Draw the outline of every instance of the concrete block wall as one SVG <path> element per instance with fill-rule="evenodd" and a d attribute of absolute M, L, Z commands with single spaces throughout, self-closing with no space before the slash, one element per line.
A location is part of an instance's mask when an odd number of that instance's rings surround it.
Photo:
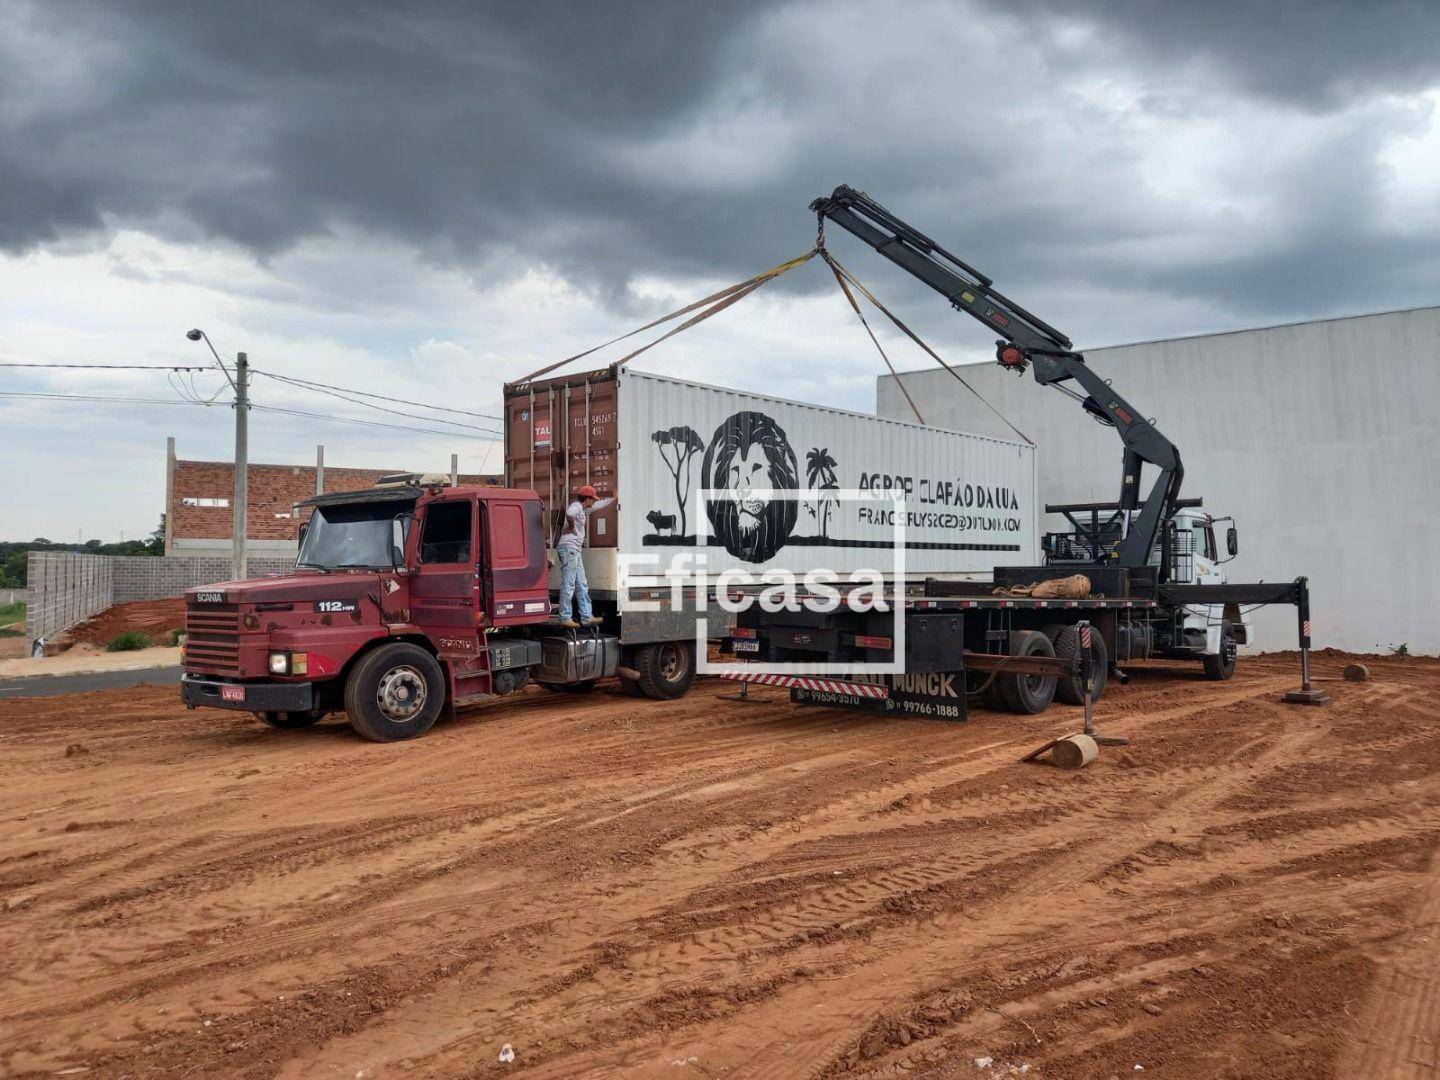
<path fill-rule="evenodd" d="M 224 557 L 140 556 L 112 556 L 114 580 L 113 603 L 138 600 L 150 600 L 178 596 L 191 587 L 231 580 L 231 560 L 228 554 Z M 254 577 L 278 575 L 294 570 L 294 555 L 287 557 L 267 557 L 251 556 L 248 560 L 249 576 Z"/>
<path fill-rule="evenodd" d="M 37 637 L 54 635 L 119 603 L 140 600 L 153 600 L 176 596 L 193 587 L 231 579 L 230 557 L 103 556 L 63 552 L 30 552 L 28 560 L 28 587 L 24 594 L 27 604 L 27 638 L 33 643 Z M 253 577 L 286 574 L 294 568 L 294 556 L 249 558 L 249 574 Z"/>
<path fill-rule="evenodd" d="M 26 590 L 22 588 L 0 588 L 0 605 L 6 605 L 26 599 Z"/>
<path fill-rule="evenodd" d="M 27 559 L 26 622 L 27 637 L 32 642 L 39 637 L 54 634 L 106 609 L 114 603 L 114 559 L 107 556 L 60 552 L 32 552 Z"/>

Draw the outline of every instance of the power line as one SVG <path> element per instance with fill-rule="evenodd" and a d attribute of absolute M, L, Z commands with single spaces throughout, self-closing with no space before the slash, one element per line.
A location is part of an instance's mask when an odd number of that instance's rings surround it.
<path fill-rule="evenodd" d="M 415 401 L 332 384 L 327 384 L 252 368 L 250 372 L 317 392 L 325 392 L 356 404 L 410 418 L 477 430 L 496 435 L 502 434 L 492 429 L 439 418 L 428 417 L 382 408 L 367 401 L 354 400 L 358 397 L 490 420 L 503 420 L 500 415 Z M 213 366 L 23 362 L 0 361 L 0 368 L 148 371 L 170 373 L 208 373 L 215 370 Z M 183 398 L 190 399 L 191 394 L 171 382 L 172 387 Z"/>
<path fill-rule="evenodd" d="M 0 391 L 0 397 L 76 400 L 95 402 L 113 402 L 176 405 L 190 404 L 206 406 L 206 402 L 198 401 L 121 396 L 83 395 L 32 392 Z"/>
<path fill-rule="evenodd" d="M 106 370 L 138 370 L 162 372 L 205 372 L 213 370 L 210 366 L 110 364 L 52 363 L 0 361 L 0 368 L 78 369 L 87 370 L 99 369 Z"/>
<path fill-rule="evenodd" d="M 501 435 L 496 430 L 462 422 L 426 416 L 389 408 L 349 396 L 350 391 L 342 392 L 332 388 L 321 388 L 323 384 L 309 384 L 302 380 L 296 380 L 289 377 L 256 370 L 256 373 L 265 375 L 274 380 L 295 385 L 300 388 L 323 394 L 389 414 L 429 422 L 442 423 L 464 429 L 480 431 L 490 435 Z M 378 398 L 382 400 L 402 400 L 385 398 L 380 395 L 366 394 L 365 396 Z M 418 405 L 423 408 L 437 408 L 429 405 Z"/>
<path fill-rule="evenodd" d="M 378 400 L 487 419 L 502 420 L 503 416 L 418 402 L 387 395 L 377 394 L 347 387 L 343 387 L 252 369 L 254 373 L 261 374 L 274 379 L 308 387 L 340 391 Z"/>
<path fill-rule="evenodd" d="M 252 403 L 250 409 L 313 419 L 410 432 L 452 437 L 479 438 L 452 431 L 423 428 L 341 416 L 289 409 Z M 164 398 L 155 398 L 0 391 L 0 397 L 13 397 L 17 398 L 71 400 L 105 403 L 175 405 L 206 405 L 206 403 Z"/>
<path fill-rule="evenodd" d="M 252 404 L 252 409 L 301 417 L 341 422 L 364 426 L 430 434 L 443 436 L 478 439 L 482 436 L 466 435 L 460 432 L 422 428 L 327 414 L 323 414 L 264 405 Z M 500 435 L 497 431 L 491 435 Z M 485 429 L 474 429 L 481 432 Z"/>

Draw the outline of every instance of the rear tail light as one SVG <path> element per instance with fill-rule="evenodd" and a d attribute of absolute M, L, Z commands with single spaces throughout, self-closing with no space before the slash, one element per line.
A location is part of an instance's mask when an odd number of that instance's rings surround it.
<path fill-rule="evenodd" d="M 736 627 L 732 632 L 732 637 L 746 639 L 756 639 L 758 636 L 758 630 L 751 628 Z"/>
<path fill-rule="evenodd" d="M 888 650 L 893 648 L 893 639 L 885 636 L 876 636 L 856 635 L 854 641 L 856 646 L 869 649 L 875 649 Z"/>

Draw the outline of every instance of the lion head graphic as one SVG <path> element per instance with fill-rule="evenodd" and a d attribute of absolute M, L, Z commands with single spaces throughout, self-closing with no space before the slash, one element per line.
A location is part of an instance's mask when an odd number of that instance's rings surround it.
<path fill-rule="evenodd" d="M 798 503 L 792 499 L 773 499 L 770 492 L 799 489 L 797 458 L 783 430 L 767 415 L 749 410 L 731 415 L 717 429 L 704 457 L 703 474 L 705 486 L 728 495 L 709 499 L 706 509 L 713 534 L 731 554 L 747 562 L 762 563 L 770 559 L 785 545 L 796 522 Z"/>

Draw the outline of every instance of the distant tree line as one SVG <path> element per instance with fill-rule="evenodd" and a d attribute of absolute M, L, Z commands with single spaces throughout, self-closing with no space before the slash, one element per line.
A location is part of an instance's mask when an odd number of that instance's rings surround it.
<path fill-rule="evenodd" d="M 27 584 L 28 553 L 32 551 L 61 551 L 107 555 L 164 555 L 165 522 L 163 513 L 159 526 L 147 539 L 108 543 L 104 543 L 97 539 L 81 543 L 63 543 L 40 537 L 24 542 L 0 541 L 0 588 L 24 588 Z"/>

